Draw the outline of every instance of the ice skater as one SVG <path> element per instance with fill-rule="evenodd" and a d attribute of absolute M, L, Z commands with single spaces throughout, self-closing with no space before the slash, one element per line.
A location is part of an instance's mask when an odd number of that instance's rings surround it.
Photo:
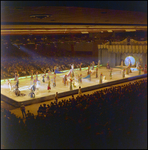
<path fill-rule="evenodd" d="M 91 71 L 89 71 L 89 81 L 91 81 Z"/>
<path fill-rule="evenodd" d="M 50 84 L 50 80 L 49 80 L 47 88 L 48 92 L 51 90 Z"/>
<path fill-rule="evenodd" d="M 74 64 L 71 64 L 71 77 L 74 77 Z"/>
<path fill-rule="evenodd" d="M 80 74 L 80 83 L 82 83 L 82 74 Z"/>
<path fill-rule="evenodd" d="M 145 64 L 144 70 L 144 74 L 148 73 L 147 72 L 147 65 Z"/>
<path fill-rule="evenodd" d="M 79 64 L 80 68 L 80 72 L 81 70 L 82 63 Z"/>
<path fill-rule="evenodd" d="M 125 78 L 125 69 L 123 69 L 123 78 Z"/>
<path fill-rule="evenodd" d="M 16 87 L 19 88 L 19 73 L 17 76 L 16 83 Z"/>
<path fill-rule="evenodd" d="M 123 68 L 123 59 L 121 62 L 121 68 Z"/>
<path fill-rule="evenodd" d="M 14 81 L 18 80 L 17 79 L 17 73 L 15 73 L 15 76 Z"/>
<path fill-rule="evenodd" d="M 140 64 L 139 69 L 139 75 L 141 75 L 141 72 L 142 68 Z"/>
<path fill-rule="evenodd" d="M 101 72 L 100 77 L 100 83 L 102 83 L 103 74 Z"/>
<path fill-rule="evenodd" d="M 54 73 L 54 78 L 53 83 L 53 87 L 56 87 L 56 73 Z"/>
<path fill-rule="evenodd" d="M 33 70 L 31 70 L 31 80 L 33 80 Z"/>
<path fill-rule="evenodd" d="M 70 90 L 72 90 L 72 81 L 73 81 L 71 77 L 70 79 Z"/>
<path fill-rule="evenodd" d="M 112 69 L 110 69 L 110 79 L 112 79 Z"/>
<path fill-rule="evenodd" d="M 38 72 L 36 72 L 36 83 L 38 80 Z"/>
<path fill-rule="evenodd" d="M 33 89 L 31 87 L 31 92 L 29 94 L 31 98 L 35 98 L 35 94 Z"/>
<path fill-rule="evenodd" d="M 90 66 L 88 66 L 88 71 L 87 73 L 89 76 L 90 72 Z"/>
<path fill-rule="evenodd" d="M 139 62 L 137 60 L 136 65 L 137 70 L 139 67 Z"/>
<path fill-rule="evenodd" d="M 10 90 L 10 92 L 12 88 L 11 84 L 11 81 L 8 79 L 6 83 L 7 83 Z"/>
<path fill-rule="evenodd" d="M 129 59 L 128 58 L 129 66 L 132 66 L 131 60 Z"/>
<path fill-rule="evenodd" d="M 93 71 L 94 67 L 95 64 L 93 60 L 92 65 L 92 69 Z"/>
<path fill-rule="evenodd" d="M 67 75 L 65 75 L 63 79 L 64 86 L 66 86 L 67 80 Z"/>
<path fill-rule="evenodd" d="M 109 69 L 110 69 L 109 61 L 108 60 L 106 68 Z"/>
<path fill-rule="evenodd" d="M 98 67 L 96 67 L 96 78 L 98 78 Z"/>
<path fill-rule="evenodd" d="M 100 68 L 100 59 L 98 62 L 98 68 Z"/>
<path fill-rule="evenodd" d="M 47 77 L 47 81 L 51 80 L 50 79 L 50 75 L 49 77 L 50 74 L 50 71 L 48 71 Z"/>
<path fill-rule="evenodd" d="M 35 94 L 39 94 L 39 91 L 40 81 L 37 81 L 36 83 L 36 87 Z"/>
<path fill-rule="evenodd" d="M 57 67 L 55 65 L 54 68 L 54 74 L 55 72 Z"/>
<path fill-rule="evenodd" d="M 46 68 L 44 71 L 44 75 L 46 78 Z"/>
<path fill-rule="evenodd" d="M 42 82 L 45 82 L 45 78 L 44 80 L 45 76 L 44 78 L 45 75 L 43 75 L 42 78 Z"/>
<path fill-rule="evenodd" d="M 34 83 L 31 88 L 33 91 L 33 93 L 36 89 L 35 83 Z"/>
<path fill-rule="evenodd" d="M 78 76 L 78 83 L 80 83 L 80 75 L 78 74 L 77 78 Z"/>

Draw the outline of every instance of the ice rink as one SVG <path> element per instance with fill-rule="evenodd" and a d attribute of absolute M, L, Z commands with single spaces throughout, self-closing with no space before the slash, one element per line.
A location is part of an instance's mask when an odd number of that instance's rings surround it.
<path fill-rule="evenodd" d="M 91 81 L 87 78 L 88 79 L 83 79 L 83 78 L 87 76 L 87 73 L 88 69 L 86 68 L 82 68 L 81 72 L 78 67 L 78 69 L 74 69 L 74 81 L 75 87 L 73 87 L 73 90 L 75 90 L 79 88 L 80 85 L 82 88 L 95 85 L 100 84 L 100 76 L 101 72 L 106 78 L 105 80 L 103 79 L 103 83 L 109 82 L 121 79 L 123 79 L 122 74 L 122 70 L 124 70 L 120 68 L 120 66 L 115 67 L 117 68 L 112 68 L 112 79 L 110 79 L 110 69 L 106 69 L 106 67 L 100 67 L 98 70 L 98 78 L 96 78 L 96 72 L 95 74 L 96 68 L 94 68 L 93 72 L 92 70 Z M 40 75 L 38 75 L 38 79 L 40 80 L 39 90 L 37 91 L 36 89 L 35 94 L 35 98 L 39 98 L 49 96 L 55 94 L 56 92 L 61 93 L 65 92 L 70 91 L 70 84 L 69 84 L 65 86 L 63 82 L 63 78 L 65 74 L 68 74 L 69 70 L 59 74 L 56 74 L 56 87 L 53 87 L 53 80 L 54 76 L 53 71 L 50 75 L 51 85 L 51 90 L 49 91 L 47 90 L 48 82 L 45 76 L 45 82 L 42 82 L 42 76 Z M 27 95 L 23 96 L 19 96 L 17 97 L 14 92 L 16 81 L 12 80 L 11 81 L 12 88 L 10 89 L 8 84 L 6 80 L 1 81 L 1 94 L 6 96 L 15 101 L 19 102 L 28 101 L 34 99 L 29 96 L 30 90 L 31 84 L 32 86 L 31 79 L 31 78 L 24 77 L 24 78 L 19 79 L 19 90 L 23 93 Z M 129 75 L 125 74 L 125 78 L 126 78 L 139 75 L 139 71 L 135 68 L 131 68 L 132 72 L 133 73 L 129 73 Z M 78 80 L 77 75 L 82 73 L 82 83 L 78 83 Z M 144 74 L 142 70 L 140 74 Z"/>

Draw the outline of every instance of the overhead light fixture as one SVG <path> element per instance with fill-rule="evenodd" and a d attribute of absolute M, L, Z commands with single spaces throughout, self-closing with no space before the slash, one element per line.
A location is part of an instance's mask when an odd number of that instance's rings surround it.
<path fill-rule="evenodd" d="M 112 30 L 108 30 L 108 32 L 112 32 Z"/>
<path fill-rule="evenodd" d="M 137 30 L 135 29 L 127 29 L 124 31 L 129 32 L 135 32 Z"/>
<path fill-rule="evenodd" d="M 88 34 L 90 32 L 80 32 L 83 34 Z"/>

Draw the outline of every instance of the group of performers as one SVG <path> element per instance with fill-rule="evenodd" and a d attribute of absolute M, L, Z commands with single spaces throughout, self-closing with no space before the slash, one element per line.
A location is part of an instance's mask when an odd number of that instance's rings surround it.
<path fill-rule="evenodd" d="M 54 68 L 54 73 L 52 81 L 50 78 L 51 74 L 50 75 L 50 70 L 48 70 L 47 74 L 45 70 L 44 73 L 44 74 L 39 77 L 41 78 L 38 78 L 38 73 L 37 71 L 34 75 L 33 72 L 33 70 L 31 70 L 30 75 L 31 75 L 31 79 L 30 83 L 31 85 L 30 92 L 29 94 L 31 98 L 34 98 L 35 96 L 39 91 L 39 87 L 41 83 L 48 83 L 47 86 L 47 91 L 50 92 L 51 90 L 51 80 L 53 83 L 53 87 L 56 87 L 56 65 Z M 76 85 L 77 84 L 81 84 L 82 82 L 82 73 L 79 74 L 75 73 L 74 72 L 74 64 L 71 65 L 71 69 L 69 73 L 69 74 L 64 75 L 63 79 L 62 79 L 64 86 L 69 85 L 69 89 L 72 90 L 73 90 L 73 86 L 75 89 Z M 87 77 L 89 81 L 91 81 L 91 77 L 94 73 L 97 79 L 98 77 L 98 70 L 100 67 L 100 60 L 98 61 L 98 65 L 95 70 L 94 68 L 95 64 L 94 61 L 88 66 L 87 73 Z M 15 88 L 15 95 L 18 96 L 22 95 L 19 90 L 19 74 L 17 73 L 15 73 L 15 78 L 14 80 L 16 81 Z M 125 77 L 125 73 L 128 74 L 131 72 L 130 66 L 131 68 L 131 63 L 129 60 L 129 64 L 126 69 L 123 69 L 123 73 L 122 75 L 124 79 Z M 112 67 L 111 69 L 108 61 L 107 64 L 106 68 L 111 70 L 109 75 L 111 80 L 112 78 Z M 102 83 L 102 82 L 106 77 L 101 73 L 99 76 L 99 82 Z M 139 64 L 138 68 L 139 70 L 139 75 L 141 74 L 142 68 Z M 144 73 L 147 73 L 147 65 L 145 65 L 145 66 L 143 69 Z M 8 85 L 11 91 L 12 88 L 11 83 L 8 79 Z M 80 62 L 79 66 L 81 71 L 82 62 L 81 64 Z M 121 67 L 123 67 L 123 59 L 121 62 Z"/>
<path fill-rule="evenodd" d="M 29 94 L 31 98 L 34 98 L 35 96 L 35 90 L 37 94 L 37 91 L 39 91 L 40 80 L 38 78 L 38 72 L 36 72 L 35 77 L 35 78 L 34 80 L 33 70 L 31 70 L 31 80 L 30 85 L 31 83 L 31 89 L 30 87 L 31 92 Z M 66 75 L 64 76 L 63 81 L 64 85 L 68 85 L 68 82 L 70 83 L 70 90 L 72 90 L 74 86 L 75 87 L 76 87 L 74 81 L 74 64 L 71 65 L 70 79 L 68 80 L 67 78 L 68 76 Z M 47 88 L 48 92 L 49 91 L 51 90 L 50 75 L 50 69 L 47 74 L 46 76 L 46 71 L 44 71 L 44 75 L 41 75 L 42 79 L 42 82 L 45 83 L 45 78 L 48 83 Z M 90 65 L 89 67 L 88 65 L 88 72 L 90 82 L 91 80 L 91 74 L 90 67 L 93 71 L 94 69 L 94 64 L 95 66 L 94 60 Z M 15 81 L 17 81 L 16 84 L 16 93 L 18 93 L 19 83 L 19 74 L 17 73 L 15 73 Z M 56 85 L 56 76 L 55 69 L 56 71 L 56 67 L 55 65 L 54 70 L 53 87 L 57 86 Z M 77 79 L 78 83 L 82 83 L 82 74 L 78 74 L 80 75 L 77 75 L 78 81 Z M 100 59 L 98 62 L 98 67 L 96 69 L 96 78 L 98 78 L 98 69 L 100 66 Z M 100 83 L 102 83 L 102 74 L 101 72 L 100 79 Z M 80 63 L 80 70 L 81 72 L 81 67 L 82 63 Z M 9 82 L 10 90 L 11 88 L 10 84 Z"/>

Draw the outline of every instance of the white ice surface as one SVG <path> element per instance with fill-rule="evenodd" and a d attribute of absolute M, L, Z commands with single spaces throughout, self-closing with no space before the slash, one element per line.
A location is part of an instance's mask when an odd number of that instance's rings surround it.
<path fill-rule="evenodd" d="M 80 70 L 75 70 L 75 77 L 76 87 L 73 87 L 73 89 L 79 89 L 79 85 L 82 88 L 94 85 L 100 84 L 99 81 L 99 76 L 101 72 L 104 75 L 102 76 L 106 76 L 106 80 L 103 80 L 103 83 L 112 81 L 120 79 L 122 79 L 122 70 L 118 68 L 113 68 L 112 74 L 113 72 L 112 79 L 110 79 L 110 69 L 106 69 L 106 67 L 102 67 L 98 69 L 98 78 L 96 78 L 96 74 L 93 74 L 91 77 L 91 81 L 88 80 L 90 79 L 82 79 L 82 84 L 78 83 L 76 78 L 76 74 L 81 74 L 82 72 L 82 78 L 86 77 L 87 75 L 87 70 L 79 71 Z M 6 83 L 6 80 L 2 82 L 1 83 L 1 93 L 14 100 L 19 102 L 32 99 L 28 95 L 30 92 L 30 90 L 29 90 L 31 86 L 30 83 L 31 79 L 27 78 L 25 80 L 25 78 L 19 80 L 19 89 L 21 92 L 22 93 L 26 94 L 26 96 L 18 96 L 20 97 L 15 96 L 14 92 L 13 91 L 14 88 L 13 88 L 16 83 L 16 81 L 11 81 L 12 88 L 11 92 L 8 83 Z M 71 90 L 70 89 L 70 85 L 66 86 L 64 86 L 63 79 L 64 75 L 68 73 L 66 72 L 67 73 L 57 74 L 56 77 L 56 87 L 53 87 L 53 83 L 51 80 L 51 88 L 50 92 L 47 90 L 48 82 L 45 77 L 45 83 L 42 82 L 42 78 L 39 77 L 41 84 L 37 87 L 39 87 L 39 90 L 34 92 L 36 93 L 35 97 L 37 98 L 51 95 L 56 93 L 56 92 L 60 93 Z M 125 75 L 125 78 L 139 75 L 139 72 L 135 70 L 133 72 L 128 75 Z M 53 75 L 52 76 L 51 74 L 50 79 L 53 80 Z M 143 74 L 143 72 L 140 73 Z M 94 70 L 96 71 L 95 68 Z"/>

